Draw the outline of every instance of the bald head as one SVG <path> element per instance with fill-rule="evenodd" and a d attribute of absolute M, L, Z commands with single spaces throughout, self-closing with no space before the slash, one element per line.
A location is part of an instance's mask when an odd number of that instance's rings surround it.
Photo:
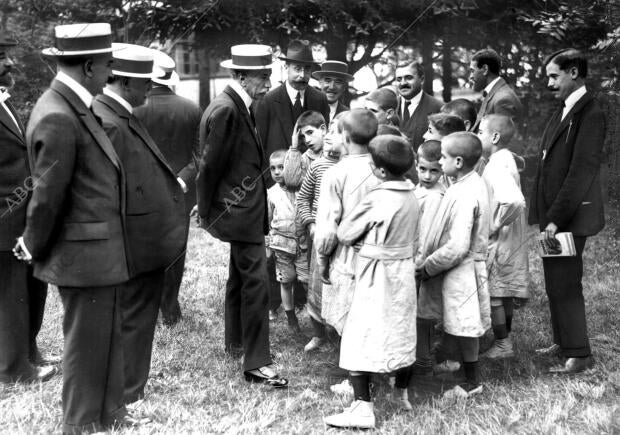
<path fill-rule="evenodd" d="M 456 132 L 444 137 L 441 142 L 442 150 L 453 157 L 462 157 L 464 168 L 469 169 L 474 167 L 482 155 L 482 145 L 480 139 L 474 134 L 470 132 Z"/>
<path fill-rule="evenodd" d="M 496 145 L 500 148 L 504 148 L 508 146 L 516 131 L 514 123 L 510 117 L 503 115 L 491 114 L 483 117 L 481 124 L 484 123 L 481 128 L 486 131 L 487 134 L 492 135 L 498 134 L 499 140 Z"/>
<path fill-rule="evenodd" d="M 341 121 L 342 130 L 348 134 L 349 140 L 358 145 L 367 146 L 371 139 L 376 136 L 378 125 L 377 117 L 368 109 L 357 108 L 351 110 L 344 115 Z"/>

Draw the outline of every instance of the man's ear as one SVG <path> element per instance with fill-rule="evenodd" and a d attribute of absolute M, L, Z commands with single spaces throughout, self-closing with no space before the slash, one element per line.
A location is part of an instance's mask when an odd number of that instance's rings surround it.
<path fill-rule="evenodd" d="M 575 80 L 579 77 L 579 73 L 577 67 L 571 67 L 569 71 L 569 73 L 571 77 L 571 79 Z"/>
<path fill-rule="evenodd" d="M 501 134 L 499 132 L 495 132 L 492 134 L 491 141 L 493 145 L 497 145 L 499 142 L 501 138 Z"/>
<path fill-rule="evenodd" d="M 483 75 L 488 75 L 489 71 L 489 66 L 487 64 L 483 64 L 485 65 L 482 65 L 481 69 L 483 70 Z"/>
<path fill-rule="evenodd" d="M 92 58 L 88 58 L 90 59 L 85 60 L 83 64 L 82 65 L 82 69 L 85 76 L 91 78 L 93 77 L 93 66 L 94 62 Z"/>
<path fill-rule="evenodd" d="M 470 131 L 470 130 L 472 126 L 472 125 L 471 121 L 467 120 L 464 120 L 464 122 L 466 129 L 465 131 Z"/>
<path fill-rule="evenodd" d="M 387 118 L 387 119 L 391 119 L 393 117 L 395 113 L 395 109 L 391 108 L 386 110 Z"/>

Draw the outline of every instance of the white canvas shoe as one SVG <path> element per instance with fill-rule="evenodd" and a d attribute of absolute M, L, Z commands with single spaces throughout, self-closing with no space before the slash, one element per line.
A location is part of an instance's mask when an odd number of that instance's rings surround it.
<path fill-rule="evenodd" d="M 459 362 L 451 360 L 447 360 L 435 365 L 433 369 L 433 370 L 435 374 L 448 373 L 454 372 L 459 370 L 461 366 Z"/>
<path fill-rule="evenodd" d="M 357 428 L 368 429 L 375 428 L 375 419 L 373 403 L 359 400 L 357 400 L 349 407 L 344 409 L 342 413 L 324 417 L 325 424 L 332 426 L 346 428 Z"/>
<path fill-rule="evenodd" d="M 322 338 L 316 337 L 312 337 L 310 341 L 306 344 L 304 348 L 304 352 L 310 352 L 318 349 L 324 344 L 325 340 Z"/>

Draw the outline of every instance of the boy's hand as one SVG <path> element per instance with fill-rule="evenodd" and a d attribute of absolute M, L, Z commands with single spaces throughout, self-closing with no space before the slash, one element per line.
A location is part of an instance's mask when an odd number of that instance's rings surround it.
<path fill-rule="evenodd" d="M 319 264 L 319 272 L 321 279 L 321 281 L 325 284 L 330 284 L 331 286 L 331 282 L 329 276 L 329 264 Z"/>
<path fill-rule="evenodd" d="M 272 253 L 272 250 L 268 247 L 266 247 L 266 256 L 267 258 L 271 257 Z"/>
<path fill-rule="evenodd" d="M 299 128 L 297 122 L 296 122 L 294 127 L 292 136 L 290 149 L 297 149 L 299 144 Z"/>
<path fill-rule="evenodd" d="M 308 226 L 308 230 L 309 236 L 312 240 L 314 238 L 315 228 L 316 227 L 315 223 L 310 223 Z"/>
<path fill-rule="evenodd" d="M 427 280 L 431 278 L 430 276 L 423 265 L 421 265 L 416 267 L 415 274 L 416 281 L 422 282 Z"/>

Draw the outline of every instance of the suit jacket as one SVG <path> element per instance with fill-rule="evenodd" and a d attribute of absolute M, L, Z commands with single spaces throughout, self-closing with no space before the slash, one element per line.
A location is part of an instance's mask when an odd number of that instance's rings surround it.
<path fill-rule="evenodd" d="M 129 280 L 124 231 L 124 200 L 125 182 L 122 166 L 111 142 L 93 114 L 70 88 L 55 79 L 34 106 L 26 134 L 27 143 L 35 184 L 31 200 L 28 205 L 26 226 L 23 235 L 25 244 L 34 259 L 34 275 L 41 280 L 58 286 L 87 287 L 115 285 Z"/>
<path fill-rule="evenodd" d="M 5 109 L 0 106 L 0 251 L 10 251 L 15 245 L 16 238 L 21 235 L 25 226 L 27 205 L 32 184 L 29 183 L 30 169 L 28 163 L 28 157 L 26 144 L 23 134 L 25 128 L 19 119 L 17 113 L 8 100 L 5 103 L 19 125 L 19 130 Z"/>
<path fill-rule="evenodd" d="M 103 127 L 110 139 L 119 157 L 125 171 L 126 185 L 126 230 L 129 264 L 131 277 L 172 264 L 184 250 L 187 237 L 183 192 L 176 178 L 176 174 L 169 166 L 157 146 L 138 119 L 130 113 L 116 101 L 107 95 L 98 95 L 93 102 L 93 112 L 102 119 Z"/>
<path fill-rule="evenodd" d="M 255 111 L 256 123 L 266 154 L 267 159 L 272 152 L 281 149 L 288 149 L 291 144 L 293 129 L 296 121 L 293 114 L 293 107 L 286 89 L 285 83 L 268 92 L 262 100 L 257 103 Z M 321 113 L 326 120 L 329 120 L 329 105 L 324 94 L 309 85 L 306 89 L 303 110 L 313 110 Z"/>
<path fill-rule="evenodd" d="M 439 112 L 439 111 L 443 103 L 439 100 L 424 92 L 419 103 L 411 117 L 405 122 L 401 120 L 401 131 L 410 139 L 415 151 L 424 140 L 423 136 L 428 129 L 428 115 Z M 398 112 L 400 118 L 402 109 L 401 109 L 400 105 L 403 99 L 399 97 L 399 103 Z"/>
<path fill-rule="evenodd" d="M 266 190 L 263 177 L 268 171 L 261 141 L 241 97 L 228 85 L 224 91 L 212 101 L 203 114 L 200 126 L 200 141 L 202 153 L 197 180 L 197 195 L 199 216 L 204 220 L 207 230 L 215 237 L 223 241 L 232 241 L 254 243 L 262 243 L 268 231 L 267 206 Z"/>
<path fill-rule="evenodd" d="M 543 230 L 549 222 L 555 223 L 560 231 L 572 232 L 576 236 L 589 236 L 598 233 L 604 226 L 604 213 L 600 175 L 600 170 L 605 133 L 605 116 L 591 93 L 587 92 L 575 105 L 561 123 L 557 125 L 561 111 L 556 113 L 549 122 L 543 134 L 540 145 L 539 161 L 533 189 L 530 199 L 529 224 L 539 224 Z"/>
<path fill-rule="evenodd" d="M 202 113 L 198 105 L 187 99 L 177 95 L 169 87 L 157 86 L 150 91 L 146 104 L 134 110 L 134 116 L 141 121 L 172 169 L 186 184 L 188 191 L 185 195 L 185 208 L 188 215 L 196 201 L 195 181 L 197 173 L 197 162 L 199 154 L 199 126 Z"/>
<path fill-rule="evenodd" d="M 506 83 L 504 79 L 500 77 L 483 101 L 477 115 L 477 118 L 472 131 L 476 132 L 481 121 L 484 116 L 490 114 L 494 114 L 503 115 L 511 117 L 516 124 L 520 121 L 523 110 L 522 104 L 513 89 Z"/>

